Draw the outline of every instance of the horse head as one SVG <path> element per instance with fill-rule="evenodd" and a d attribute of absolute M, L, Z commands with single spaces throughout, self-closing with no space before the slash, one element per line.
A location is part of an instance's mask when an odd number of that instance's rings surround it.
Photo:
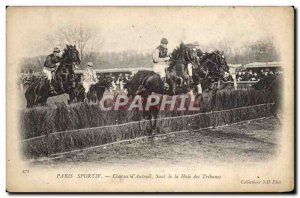
<path fill-rule="evenodd" d="M 229 77 L 229 67 L 227 63 L 226 58 L 224 55 L 224 53 L 217 50 L 211 53 L 205 53 L 199 62 L 198 66 L 202 68 L 203 70 L 207 71 L 207 76 L 209 76 L 213 78 L 220 78 L 224 80 Z"/>
<path fill-rule="evenodd" d="M 218 51 L 213 52 L 215 55 L 217 65 L 220 73 L 223 78 L 225 79 L 229 77 L 229 67 L 227 63 L 226 58 L 223 51 L 222 52 Z"/>
<path fill-rule="evenodd" d="M 193 62 L 197 55 L 192 46 L 187 45 L 182 42 L 181 42 L 179 46 L 180 47 L 175 48 L 171 54 L 170 61 L 171 61 L 170 66 L 174 66 L 176 64 L 180 64 L 184 63 L 186 65 L 191 62 Z"/>
<path fill-rule="evenodd" d="M 65 66 L 76 66 L 80 65 L 81 61 L 80 59 L 78 49 L 77 51 L 75 44 L 74 46 L 70 45 L 66 45 L 66 49 L 65 47 L 64 52 L 62 56 L 62 60 L 61 64 Z"/>
<path fill-rule="evenodd" d="M 113 78 L 109 76 L 103 76 L 105 75 L 101 76 L 100 75 L 99 81 L 98 79 L 97 85 L 104 87 L 107 89 L 111 88 L 113 80 Z"/>

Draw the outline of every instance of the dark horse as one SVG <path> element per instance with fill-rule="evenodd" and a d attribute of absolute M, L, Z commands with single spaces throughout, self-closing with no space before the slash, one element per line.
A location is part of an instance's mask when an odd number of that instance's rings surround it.
<path fill-rule="evenodd" d="M 282 109 L 282 94 L 283 78 L 282 74 L 277 74 L 279 75 L 271 75 L 266 77 L 262 79 L 251 87 L 255 88 L 253 89 L 260 90 L 264 90 L 267 95 L 267 101 L 265 102 L 273 102 L 275 103 L 274 107 L 271 112 L 276 118 L 280 123 L 281 121 L 279 115 Z"/>
<path fill-rule="evenodd" d="M 87 98 L 89 102 L 100 102 L 103 97 L 104 91 L 110 88 L 113 80 L 111 77 L 103 75 L 101 75 L 96 84 L 91 85 L 91 86 L 88 93 L 87 94 Z M 79 102 L 84 102 L 85 96 L 85 90 L 83 86 L 80 82 L 80 75 L 76 80 L 76 87 L 74 91 L 74 101 Z"/>
<path fill-rule="evenodd" d="M 231 81 L 231 77 L 229 74 L 229 67 L 227 64 L 226 59 L 223 53 L 219 51 L 215 51 L 211 53 L 205 53 L 195 61 L 198 62 L 194 65 L 193 70 L 193 76 L 192 76 L 195 88 L 194 91 L 199 94 L 203 92 L 200 90 L 208 90 L 206 89 L 213 90 L 215 87 L 216 83 L 218 83 L 220 87 L 220 82 L 225 82 L 226 82 Z M 227 84 L 225 83 L 225 87 Z"/>
<path fill-rule="evenodd" d="M 55 73 L 53 81 L 53 85 L 55 89 L 58 93 L 58 95 L 66 93 L 69 95 L 69 102 L 72 102 L 74 100 L 75 74 L 73 68 L 74 65 L 79 65 L 80 63 L 79 53 L 75 46 L 70 45 L 66 45 L 62 56 L 59 65 L 55 71 Z M 27 102 L 27 106 L 28 108 L 32 107 L 36 105 L 45 105 L 47 101 L 48 97 L 55 96 L 50 94 L 49 87 L 50 89 L 50 82 L 47 78 L 41 77 L 35 80 L 29 87 L 26 91 L 25 95 Z"/>
<path fill-rule="evenodd" d="M 198 93 L 197 87 L 200 83 L 205 85 L 205 89 L 211 87 L 216 93 L 217 87 L 211 85 L 221 80 L 226 81 L 225 74 L 229 72 L 229 68 L 223 55 L 223 54 L 217 51 L 209 54 L 205 54 L 200 60 L 193 53 L 191 49 L 182 43 L 172 52 L 170 60 L 171 60 L 170 66 L 167 70 L 167 81 L 170 86 L 169 90 L 164 90 L 164 84 L 159 75 L 152 71 L 147 71 L 143 70 L 136 73 L 131 80 L 125 86 L 128 92 L 128 96 L 133 96 L 140 95 L 144 98 L 146 98 L 153 93 L 170 95 L 185 94 L 193 90 Z M 150 120 L 151 129 L 156 128 L 156 121 L 159 109 L 153 109 L 148 111 L 144 111 L 143 114 L 146 119 Z M 189 83 L 187 70 L 188 64 L 192 64 L 193 68 L 193 83 Z M 151 119 L 154 119 L 154 123 L 152 123 Z M 195 97 L 198 98 L 199 94 Z"/>

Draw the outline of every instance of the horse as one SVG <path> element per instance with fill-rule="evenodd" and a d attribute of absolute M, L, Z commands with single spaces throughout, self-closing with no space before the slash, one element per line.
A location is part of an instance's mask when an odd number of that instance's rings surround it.
<path fill-rule="evenodd" d="M 167 76 L 166 80 L 169 85 L 170 85 L 168 94 L 171 95 L 179 94 L 187 92 L 187 89 L 189 89 L 190 80 L 188 72 L 188 64 L 192 64 L 196 57 L 196 54 L 193 52 L 191 47 L 189 47 L 182 42 L 181 42 L 179 46 L 180 47 L 175 48 L 171 54 L 170 57 L 170 61 L 169 65 L 170 65 L 166 70 L 166 76 Z"/>
<path fill-rule="evenodd" d="M 35 76 L 23 76 L 20 80 L 21 89 L 22 91 L 24 90 L 26 91 L 30 85 L 34 82 L 35 82 L 37 77 Z"/>
<path fill-rule="evenodd" d="M 66 93 L 69 95 L 69 103 L 71 103 L 74 99 L 75 78 L 75 74 L 72 66 L 81 64 L 80 63 L 79 53 L 75 46 L 70 45 L 66 45 L 62 56 L 58 66 L 54 73 L 54 78 L 52 83 L 59 96 L 60 95 Z M 51 81 L 44 77 L 38 77 L 29 87 L 25 93 L 25 97 L 27 101 L 27 109 L 36 105 L 45 105 L 47 101 L 48 97 L 56 96 L 51 94 L 49 90 Z"/>
<path fill-rule="evenodd" d="M 92 85 L 91 86 L 87 94 L 87 101 L 90 102 L 100 102 L 103 97 L 105 90 L 106 90 L 110 89 L 111 85 L 113 79 L 111 77 L 102 75 L 104 76 L 100 76 L 100 77 L 97 83 Z M 85 89 L 80 81 L 81 81 L 80 76 L 78 76 L 75 81 L 76 83 L 76 87 L 74 90 L 74 100 L 77 102 L 84 102 L 85 98 Z"/>
<path fill-rule="evenodd" d="M 220 85 L 220 82 L 227 82 L 232 80 L 232 78 L 229 74 L 229 67 L 226 61 L 226 59 L 223 52 L 217 51 L 215 51 L 210 53 L 204 53 L 197 61 L 197 65 L 192 68 L 193 72 L 193 76 L 192 76 L 195 87 L 196 94 L 197 93 L 201 93 L 203 89 L 204 90 L 208 89 L 212 90 L 214 85 L 218 82 Z M 201 87 L 198 86 L 200 85 Z"/>
<path fill-rule="evenodd" d="M 88 93 L 87 92 L 87 97 L 88 101 L 95 102 L 100 102 L 103 97 L 105 90 L 109 90 L 112 85 L 112 83 L 113 79 L 111 77 L 107 76 L 103 76 L 103 77 L 99 79 L 97 83 L 92 85 L 91 86 Z"/>
<path fill-rule="evenodd" d="M 254 89 L 259 90 L 263 90 L 266 92 L 267 96 L 267 101 L 265 102 L 273 102 L 275 103 L 274 107 L 271 111 L 272 115 L 281 123 L 281 120 L 279 115 L 282 110 L 282 96 L 283 82 L 283 78 L 282 74 L 277 74 L 279 75 L 270 75 L 265 77 L 253 85 L 252 86 Z"/>
<path fill-rule="evenodd" d="M 204 89 L 211 88 L 213 91 L 212 97 L 215 98 L 218 87 L 216 83 L 220 84 L 220 81 L 227 81 L 226 74 L 229 74 L 229 69 L 224 55 L 218 51 L 205 54 L 200 60 L 192 54 L 192 50 L 182 43 L 181 43 L 179 47 L 175 49 L 171 55 L 171 61 L 170 68 L 168 68 L 167 81 L 170 85 L 170 90 L 164 90 L 164 84 L 159 75 L 152 71 L 148 71 L 142 70 L 136 73 L 131 80 L 124 86 L 127 90 L 128 96 L 133 97 L 140 94 L 144 99 L 153 93 L 171 95 L 184 94 L 189 93 L 192 89 L 196 89 L 197 85 L 201 83 L 205 85 Z M 151 129 L 156 128 L 156 121 L 159 110 L 157 109 L 151 109 L 148 111 L 143 111 L 144 117 L 150 120 Z M 193 64 L 193 77 L 192 75 L 193 82 L 182 86 L 181 80 L 178 83 L 178 79 L 187 80 L 187 68 L 188 64 Z M 154 123 L 152 123 L 151 119 L 154 119 Z M 198 98 L 199 94 L 195 97 Z"/>
<path fill-rule="evenodd" d="M 30 108 L 36 105 L 42 105 L 42 106 L 46 105 L 47 99 L 49 96 L 50 83 L 48 79 L 45 77 L 38 77 L 40 78 L 36 78 L 29 86 L 26 90 L 25 92 L 25 96 L 27 103 L 27 108 Z"/>

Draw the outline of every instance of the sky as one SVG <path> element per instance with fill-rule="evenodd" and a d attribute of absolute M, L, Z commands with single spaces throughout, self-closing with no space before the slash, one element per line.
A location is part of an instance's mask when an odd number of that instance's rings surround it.
<path fill-rule="evenodd" d="M 220 41 L 225 42 L 233 48 L 238 48 L 243 46 L 246 42 L 250 43 L 264 38 L 272 37 L 278 44 L 284 40 L 284 31 L 287 26 L 286 21 L 287 13 L 292 10 L 272 7 L 267 8 L 255 7 L 249 8 L 237 7 L 153 7 L 123 7 L 121 8 L 105 7 L 11 7 L 7 11 L 7 31 L 8 41 L 13 42 L 15 46 L 19 46 L 18 51 L 18 56 L 24 57 L 50 54 L 54 46 L 49 45 L 46 39 L 49 35 L 53 34 L 59 29 L 80 24 L 92 28 L 94 33 L 93 41 L 94 45 L 94 51 L 107 52 L 135 51 L 141 53 L 151 53 L 155 47 L 159 44 L 161 38 L 166 37 L 169 41 L 169 50 L 173 49 L 181 41 L 188 43 L 198 41 L 202 45 L 209 45 L 213 46 Z"/>

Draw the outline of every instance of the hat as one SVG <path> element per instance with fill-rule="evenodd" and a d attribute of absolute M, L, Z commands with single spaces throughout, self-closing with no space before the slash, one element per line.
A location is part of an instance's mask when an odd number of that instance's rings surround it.
<path fill-rule="evenodd" d="M 199 43 L 198 42 L 194 42 L 193 45 L 194 46 L 199 46 Z"/>
<path fill-rule="evenodd" d="M 168 44 L 168 40 L 166 38 L 162 38 L 161 40 L 161 44 Z"/>
<path fill-rule="evenodd" d="M 53 52 L 55 52 L 60 53 L 60 49 L 57 47 L 56 46 L 53 50 Z"/>
<path fill-rule="evenodd" d="M 87 64 L 89 67 L 93 67 L 93 63 L 92 62 L 88 62 Z"/>

